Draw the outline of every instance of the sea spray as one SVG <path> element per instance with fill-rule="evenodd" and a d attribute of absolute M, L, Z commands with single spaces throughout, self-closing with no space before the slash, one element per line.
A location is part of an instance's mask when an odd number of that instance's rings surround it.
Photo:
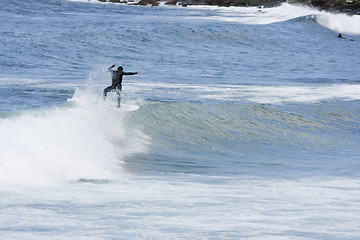
<path fill-rule="evenodd" d="M 316 16 L 316 19 L 319 24 L 325 27 L 335 31 L 347 34 L 360 34 L 360 16 L 358 15 L 350 16 L 343 14 L 338 14 L 326 13 L 322 12 L 322 13 Z"/>
<path fill-rule="evenodd" d="M 105 179 L 114 178 L 119 175 L 120 163 L 129 155 L 146 151 L 148 138 L 132 125 L 131 129 L 125 119 L 127 113 L 116 111 L 114 102 L 109 101 L 105 102 L 101 98 L 85 90 L 78 90 L 68 104 L 60 107 L 38 110 L 30 112 L 24 112 L 19 116 L 0 120 L 0 150 L 2 154 L 0 162 L 0 183 L 31 185 L 50 185 L 72 180 L 85 179 Z"/>

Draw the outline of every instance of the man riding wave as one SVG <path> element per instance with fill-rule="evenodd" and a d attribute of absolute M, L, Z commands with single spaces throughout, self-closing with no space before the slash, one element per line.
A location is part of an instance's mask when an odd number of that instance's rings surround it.
<path fill-rule="evenodd" d="M 116 63 L 115 63 L 110 67 L 108 69 L 110 73 L 111 71 L 112 77 L 112 85 L 105 88 L 103 93 L 104 99 L 105 100 L 108 92 L 115 91 L 117 95 L 118 107 L 120 107 L 121 95 L 122 87 L 122 83 L 123 75 L 134 75 L 139 73 L 139 71 L 135 72 L 124 72 L 122 66 L 119 66 L 117 70 L 115 71 L 111 69 L 116 66 Z"/>

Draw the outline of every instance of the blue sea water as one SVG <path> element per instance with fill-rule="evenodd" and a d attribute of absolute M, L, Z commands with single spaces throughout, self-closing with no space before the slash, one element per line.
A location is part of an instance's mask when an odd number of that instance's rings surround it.
<path fill-rule="evenodd" d="M 0 157 L 0 239 L 303 239 L 360 239 L 360 17 L 329 13 L 310 8 L 285 4 L 275 8 L 231 8 L 200 6 L 171 6 L 147 7 L 89 1 L 43 0 L 2 0 L 0 4 Z M 112 82 L 107 68 L 114 63 L 124 66 L 125 71 L 141 71 L 137 76 L 124 76 L 122 99 L 124 104 L 139 105 L 139 110 L 130 112 L 116 108 L 116 96 L 112 92 L 104 102 L 101 93 Z M 337 39 L 339 32 L 347 39 Z"/>

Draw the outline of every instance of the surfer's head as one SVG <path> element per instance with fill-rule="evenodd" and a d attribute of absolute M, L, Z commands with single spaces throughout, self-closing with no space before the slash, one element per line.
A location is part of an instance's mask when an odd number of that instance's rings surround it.
<path fill-rule="evenodd" d="M 117 70 L 120 71 L 124 70 L 123 69 L 122 65 L 121 67 L 120 65 Z"/>

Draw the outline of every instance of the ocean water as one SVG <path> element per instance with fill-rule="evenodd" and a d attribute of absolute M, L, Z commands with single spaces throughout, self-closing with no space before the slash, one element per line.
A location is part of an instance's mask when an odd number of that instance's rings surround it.
<path fill-rule="evenodd" d="M 1 0 L 0 5 L 0 151 L 0 239 L 284 239 L 360 239 L 360 17 L 323 12 L 310 8 L 285 4 L 271 9 L 197 6 L 182 7 L 174 6 L 145 7 L 87 1 L 43 0 Z M 130 112 L 116 108 L 116 96 L 112 92 L 104 102 L 101 93 L 112 81 L 107 69 L 114 63 L 124 66 L 125 71 L 141 71 L 137 76 L 124 76 L 122 100 L 125 104 L 139 105 L 139 110 Z M 339 32 L 347 39 L 337 39 Z"/>

